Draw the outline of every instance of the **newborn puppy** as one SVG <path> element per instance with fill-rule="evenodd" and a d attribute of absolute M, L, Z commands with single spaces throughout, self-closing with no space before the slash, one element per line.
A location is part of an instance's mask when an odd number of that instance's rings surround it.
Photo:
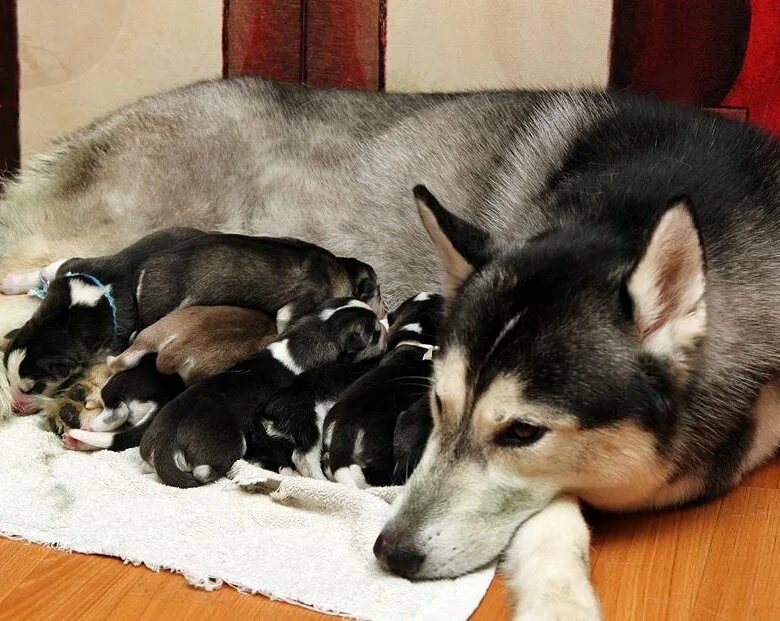
<path fill-rule="evenodd" d="M 300 374 L 310 369 L 337 361 L 352 363 L 379 356 L 386 345 L 382 327 L 374 311 L 365 302 L 355 299 L 341 298 L 322 303 L 312 314 L 302 317 L 274 342 L 256 356 L 189 388 L 163 408 L 144 435 L 141 444 L 141 458 L 153 465 L 161 479 L 167 484 L 179 487 L 195 487 L 225 474 L 234 462 L 267 440 L 262 433 L 262 425 L 252 425 L 254 421 L 277 391 L 287 386 Z"/>
<path fill-rule="evenodd" d="M 106 355 L 124 347 L 131 333 L 137 329 L 135 287 L 132 276 L 148 256 L 203 234 L 196 229 L 178 228 L 165 230 L 145 237 L 115 255 L 88 259 L 72 259 L 61 263 L 57 269 L 56 276 L 48 285 L 46 296 L 31 318 L 20 328 L 9 334 L 10 342 L 3 353 L 9 380 L 13 412 L 30 413 L 44 407 L 48 397 L 87 368 L 104 360 Z"/>
<path fill-rule="evenodd" d="M 193 229 L 173 229 L 150 235 L 116 255 L 89 259 L 70 259 L 58 267 L 56 278 L 49 283 L 48 294 L 30 320 L 14 335 L 5 355 L 15 412 L 28 412 L 35 406 L 29 395 L 50 394 L 97 357 L 123 350 L 131 334 L 148 326 L 180 307 L 199 305 L 230 305 L 256 309 L 275 316 L 280 326 L 326 299 L 342 296 L 358 297 L 381 313 L 383 308 L 374 270 L 356 259 L 337 257 L 323 248 L 297 240 L 201 232 Z"/>
<path fill-rule="evenodd" d="M 259 424 L 262 428 L 254 433 L 253 452 L 249 456 L 260 461 L 266 469 L 275 470 L 293 468 L 303 476 L 325 480 L 321 464 L 321 438 L 325 416 L 339 397 L 352 383 L 377 366 L 375 358 L 354 363 L 338 362 L 309 370 L 297 376 L 290 385 L 277 392 L 253 423 L 253 428 Z M 385 338 L 380 334 L 375 338 Z"/>
<path fill-rule="evenodd" d="M 106 448 L 117 451 L 139 445 L 143 434 L 160 408 L 180 394 L 186 388 L 178 375 L 164 375 L 157 372 L 156 354 L 148 354 L 142 358 L 137 366 L 132 369 L 113 375 L 103 387 L 100 394 L 103 408 L 87 425 L 85 429 L 69 429 L 63 436 L 63 442 L 67 448 L 78 450 L 92 450 Z"/>
<path fill-rule="evenodd" d="M 427 395 L 418 400 L 398 416 L 393 438 L 393 457 L 395 463 L 392 480 L 395 485 L 403 485 L 412 473 L 419 462 L 428 440 L 433 423 L 429 405 L 429 399 Z"/>
<path fill-rule="evenodd" d="M 390 328 L 388 351 L 376 369 L 359 379 L 347 389 L 326 416 L 324 426 L 323 459 L 326 475 L 333 480 L 357 487 L 385 485 L 391 484 L 395 467 L 393 440 L 398 415 L 428 393 L 432 364 L 431 359 L 442 314 L 443 300 L 439 295 L 423 293 L 405 301 L 389 316 Z"/>
<path fill-rule="evenodd" d="M 276 325 L 272 317 L 261 311 L 231 306 L 190 306 L 175 311 L 159 320 L 139 333 L 129 348 L 116 358 L 109 357 L 108 364 L 113 373 L 132 368 L 151 352 L 156 352 L 157 370 L 164 374 L 178 374 L 186 385 L 190 385 L 227 369 L 257 353 L 276 337 Z"/>

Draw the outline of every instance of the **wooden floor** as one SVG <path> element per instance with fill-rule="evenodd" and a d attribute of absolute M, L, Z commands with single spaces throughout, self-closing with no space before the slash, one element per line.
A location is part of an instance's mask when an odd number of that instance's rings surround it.
<path fill-rule="evenodd" d="M 755 474 L 730 495 L 708 505 L 684 510 L 627 516 L 593 515 L 594 539 L 592 553 L 593 577 L 608 619 L 624 620 L 780 620 L 780 463 L 776 463 Z M 170 619 L 263 619 L 308 621 L 330 617 L 256 596 L 242 595 L 226 587 L 210 593 L 190 588 L 180 576 L 126 565 L 112 558 L 71 554 L 0 538 L 0 619 Z M 507 594 L 500 580 L 495 580 L 473 620 L 491 621 L 509 618 Z"/>

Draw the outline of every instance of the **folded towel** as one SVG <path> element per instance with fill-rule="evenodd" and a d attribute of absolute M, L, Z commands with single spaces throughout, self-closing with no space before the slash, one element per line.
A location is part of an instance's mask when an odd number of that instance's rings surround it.
<path fill-rule="evenodd" d="M 37 417 L 7 419 L 0 424 L 0 533 L 79 552 L 116 556 L 136 564 L 180 572 L 194 585 L 212 590 L 226 583 L 240 589 L 296 603 L 321 611 L 374 620 L 414 620 L 467 619 L 482 599 L 495 570 L 490 568 L 457 579 L 414 583 L 381 571 L 371 553 L 373 542 L 389 512 L 389 506 L 399 487 L 360 491 L 337 484 L 298 477 L 283 477 L 241 461 L 235 465 L 229 478 L 197 489 L 183 490 L 162 485 L 154 474 L 141 474 L 139 451 L 81 453 L 63 450 L 57 437 L 43 428 Z"/>

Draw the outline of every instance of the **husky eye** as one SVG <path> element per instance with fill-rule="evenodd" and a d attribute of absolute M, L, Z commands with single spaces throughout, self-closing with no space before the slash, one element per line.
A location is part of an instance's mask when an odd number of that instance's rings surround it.
<path fill-rule="evenodd" d="M 544 427 L 537 426 L 522 422 L 516 422 L 497 436 L 496 443 L 505 446 L 526 446 L 534 443 L 543 437 L 548 430 Z"/>

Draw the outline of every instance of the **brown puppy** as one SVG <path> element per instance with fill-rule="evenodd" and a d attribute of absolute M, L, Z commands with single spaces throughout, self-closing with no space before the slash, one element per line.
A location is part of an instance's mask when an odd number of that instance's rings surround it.
<path fill-rule="evenodd" d="M 179 374 L 183 381 L 189 385 L 227 369 L 257 353 L 276 337 L 276 324 L 273 318 L 260 311 L 230 306 L 192 306 L 176 310 L 140 332 L 130 347 L 117 357 L 108 359 L 109 370 L 114 373 L 135 367 L 143 356 L 149 353 L 157 353 L 157 370 L 164 374 Z"/>

